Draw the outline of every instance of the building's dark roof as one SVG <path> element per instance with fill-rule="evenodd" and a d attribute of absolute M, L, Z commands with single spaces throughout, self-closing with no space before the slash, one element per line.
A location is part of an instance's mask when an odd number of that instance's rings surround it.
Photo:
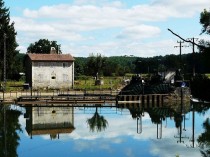
<path fill-rule="evenodd" d="M 33 54 L 29 53 L 28 55 L 31 61 L 58 61 L 56 62 L 63 61 L 74 61 L 74 58 L 69 54 Z"/>

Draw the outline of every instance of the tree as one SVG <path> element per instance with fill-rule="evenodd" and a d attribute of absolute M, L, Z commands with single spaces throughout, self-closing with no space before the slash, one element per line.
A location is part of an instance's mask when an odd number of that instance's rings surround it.
<path fill-rule="evenodd" d="M 88 58 L 87 65 L 87 75 L 91 75 L 96 76 L 97 72 L 99 75 L 103 75 L 103 69 L 106 65 L 106 58 L 101 56 L 101 54 L 97 54 L 95 57 L 92 53 Z"/>
<path fill-rule="evenodd" d="M 200 13 L 200 24 L 204 27 L 202 29 L 202 33 L 206 33 L 210 35 L 210 12 L 208 12 L 205 8 L 204 11 Z"/>
<path fill-rule="evenodd" d="M 0 133 L 0 156 L 3 157 L 16 157 L 18 156 L 17 151 L 17 149 L 19 145 L 20 138 L 19 133 L 22 132 L 21 126 L 18 119 L 21 114 L 21 112 L 16 110 L 11 109 L 9 106 L 2 106 L 0 107 L 0 111 L 4 111 L 5 112 L 0 112 Z"/>
<path fill-rule="evenodd" d="M 93 131 L 101 132 L 101 131 L 106 129 L 108 125 L 108 122 L 103 116 L 99 115 L 98 111 L 98 107 L 96 107 L 96 110 L 92 118 L 88 119 L 87 118 L 87 122 L 90 128 L 90 131 L 95 132 Z"/>
<path fill-rule="evenodd" d="M 54 48 L 55 52 L 56 53 L 60 54 L 62 53 L 61 50 L 61 46 L 57 44 L 57 41 L 50 41 L 47 39 L 40 39 L 40 40 L 34 43 L 31 43 L 27 49 L 27 53 L 32 53 L 45 54 L 49 54 L 51 52 L 51 48 Z"/>
<path fill-rule="evenodd" d="M 87 59 L 83 57 L 75 57 L 75 62 L 74 63 L 75 67 L 74 65 L 75 71 L 75 77 L 77 77 L 83 75 L 84 75 L 85 71 L 86 63 Z"/>
<path fill-rule="evenodd" d="M 14 27 L 14 22 L 10 22 L 10 14 L 9 9 L 4 6 L 4 4 L 3 0 L 0 0 L 0 37 L 1 35 L 0 42 L 0 67 L 3 67 L 4 63 L 4 53 L 6 49 L 6 68 L 7 76 L 5 77 L 12 76 L 10 75 L 18 72 L 18 68 L 17 70 L 16 65 L 17 62 L 16 57 L 19 52 L 19 51 L 15 49 L 19 46 L 18 45 L 16 41 L 16 36 L 17 34 Z M 0 77 L 3 78 L 3 68 L 0 68 Z"/>
<path fill-rule="evenodd" d="M 200 146 L 200 151 L 202 155 L 202 156 L 206 157 L 210 155 L 210 120 L 208 117 L 203 124 L 204 132 L 200 135 L 199 136 L 197 140 L 198 142 L 199 148 Z"/>

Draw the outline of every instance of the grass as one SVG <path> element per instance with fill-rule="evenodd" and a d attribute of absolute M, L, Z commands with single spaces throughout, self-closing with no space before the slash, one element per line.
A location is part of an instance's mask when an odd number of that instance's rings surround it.
<path fill-rule="evenodd" d="M 87 76 L 82 76 L 84 77 L 79 77 L 75 79 L 74 85 L 74 89 L 77 90 L 111 90 L 116 90 L 122 88 L 123 84 L 123 79 L 127 79 L 131 78 L 130 76 L 122 77 L 104 77 L 99 79 L 102 80 L 103 80 L 103 84 L 99 85 L 95 85 L 95 79 L 93 77 Z M 24 81 L 10 81 L 10 80 L 6 82 L 6 92 L 15 91 L 23 91 L 23 89 Z M 2 84 L 3 86 L 3 82 L 0 82 Z"/>
<path fill-rule="evenodd" d="M 19 91 L 23 90 L 23 87 L 24 81 L 7 81 L 6 84 L 6 91 Z M 3 85 L 3 82 L 0 83 Z"/>
<path fill-rule="evenodd" d="M 75 80 L 74 88 L 77 89 L 85 89 L 90 90 L 105 89 L 105 90 L 108 89 L 116 89 L 121 88 L 123 84 L 122 85 L 123 81 L 123 77 L 104 77 L 99 79 L 102 80 L 103 80 L 103 84 L 99 85 L 95 85 L 95 79 L 94 79 L 91 77 L 85 77 L 87 78 L 79 79 Z"/>
<path fill-rule="evenodd" d="M 209 78 L 210 78 L 210 74 L 204 74 Z"/>

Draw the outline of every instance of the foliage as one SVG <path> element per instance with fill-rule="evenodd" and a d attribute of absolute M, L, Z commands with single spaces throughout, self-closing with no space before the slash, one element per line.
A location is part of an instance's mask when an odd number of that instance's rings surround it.
<path fill-rule="evenodd" d="M 202 33 L 205 33 L 210 34 L 210 12 L 208 12 L 205 8 L 204 11 L 200 13 L 200 24 L 204 27 L 202 29 Z"/>
<path fill-rule="evenodd" d="M 95 131 L 100 132 L 106 129 L 108 125 L 108 122 L 103 116 L 99 115 L 97 106 L 96 109 L 96 110 L 92 118 L 88 119 L 87 118 L 87 122 L 90 128 L 90 131 L 94 132 Z"/>
<path fill-rule="evenodd" d="M 62 53 L 60 47 L 61 46 L 57 44 L 57 41 L 50 41 L 47 39 L 40 39 L 40 40 L 34 43 L 31 43 L 27 49 L 27 53 L 36 53 L 45 54 L 49 54 L 51 50 L 52 47 L 55 48 L 55 53 L 60 53 L 58 54 Z"/>
<path fill-rule="evenodd" d="M 87 62 L 86 66 L 87 70 L 86 71 L 86 75 L 93 76 L 95 77 L 98 73 L 99 76 L 103 76 L 103 68 L 105 67 L 106 63 L 106 58 L 101 55 L 102 54 L 97 54 L 96 56 L 93 54 L 92 54 L 87 58 Z"/>
<path fill-rule="evenodd" d="M 193 66 L 195 65 L 195 72 L 198 73 L 209 73 L 210 71 L 210 62 L 208 61 L 210 57 L 210 53 L 196 53 L 192 54 L 183 54 L 181 58 L 182 60 L 181 68 L 180 66 L 180 59 L 179 55 L 172 55 L 174 54 L 163 56 L 158 56 L 147 58 L 142 58 L 133 56 L 131 57 L 123 56 L 103 57 L 105 58 L 104 62 L 103 67 L 100 68 L 100 74 L 104 76 L 124 76 L 129 73 L 134 74 L 150 74 L 159 72 L 163 72 L 169 70 L 176 70 L 180 67 L 185 75 L 185 76 L 188 74 L 192 74 L 193 70 Z M 95 76 L 96 71 L 94 67 L 92 68 L 90 67 L 94 65 L 95 61 L 94 62 L 94 57 L 96 58 L 97 56 L 92 56 L 87 58 L 81 57 L 75 57 L 75 75 L 78 76 L 82 75 Z"/>
<path fill-rule="evenodd" d="M 75 75 L 77 77 L 85 74 L 85 73 L 87 61 L 87 59 L 83 57 L 75 57 L 75 62 L 74 63 L 75 67 L 74 65 Z"/>
<path fill-rule="evenodd" d="M 197 75 L 194 77 L 193 78 L 190 83 L 191 87 L 191 93 L 193 97 L 198 98 L 201 100 L 210 100 L 210 79 L 206 78 L 208 77 L 204 75 Z"/>
<path fill-rule="evenodd" d="M 3 67 L 4 62 L 4 53 L 6 49 L 6 72 L 7 78 L 12 75 L 18 73 L 18 69 L 19 70 L 17 65 L 19 64 L 18 59 L 17 61 L 16 57 L 19 52 L 15 49 L 19 46 L 18 45 L 16 41 L 16 36 L 17 34 L 14 27 L 14 22 L 11 22 L 10 20 L 10 16 L 9 9 L 5 7 L 4 8 L 4 4 L 3 0 L 0 0 L 0 37 L 1 35 L 0 42 L 0 67 Z M 3 78 L 3 68 L 0 68 L 0 76 L 2 80 Z"/>
<path fill-rule="evenodd" d="M 17 146 L 18 148 L 20 138 L 18 134 L 18 131 L 22 131 L 21 128 L 21 127 L 18 121 L 18 118 L 22 112 L 10 109 L 10 107 L 6 106 L 1 106 L 0 109 L 1 113 L 0 111 L 0 126 L 5 126 L 0 128 L 0 133 L 3 133 L 1 137 L 0 135 L 0 156 L 17 157 Z M 4 124 L 4 118 L 6 118 L 6 124 Z M 5 111 L 5 112 L 2 111 L 6 110 Z M 6 130 L 6 135 L 5 133 Z M 6 143 L 5 141 L 6 139 Z"/>
<path fill-rule="evenodd" d="M 206 157 L 209 156 L 210 156 L 210 120 L 208 117 L 203 124 L 204 132 L 199 136 L 197 140 L 200 148 L 201 154 Z"/>

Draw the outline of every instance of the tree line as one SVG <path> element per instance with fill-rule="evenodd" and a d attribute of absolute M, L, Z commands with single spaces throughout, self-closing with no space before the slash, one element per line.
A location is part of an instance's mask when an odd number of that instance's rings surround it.
<path fill-rule="evenodd" d="M 75 57 L 75 76 L 83 76 L 81 75 L 95 76 L 97 72 L 101 76 L 123 76 L 128 73 L 135 74 L 150 74 L 160 72 L 164 72 L 172 70 L 182 69 L 182 72 L 186 74 L 192 74 L 193 70 L 193 67 L 195 67 L 195 73 L 210 73 L 210 62 L 208 62 L 208 53 L 192 53 L 190 54 L 185 54 L 181 55 L 181 61 L 179 55 L 174 55 L 158 56 L 146 58 L 141 57 L 129 56 L 118 56 L 104 57 L 99 54 L 95 55 L 92 54 L 88 57 Z"/>

